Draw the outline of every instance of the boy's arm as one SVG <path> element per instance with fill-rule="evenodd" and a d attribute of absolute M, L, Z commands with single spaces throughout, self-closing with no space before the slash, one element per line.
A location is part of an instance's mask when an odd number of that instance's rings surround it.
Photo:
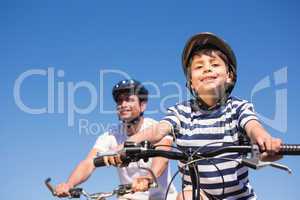
<path fill-rule="evenodd" d="M 153 144 L 158 142 L 169 133 L 172 131 L 172 127 L 171 124 L 163 120 L 158 123 L 150 127 L 143 130 L 132 136 L 128 138 L 128 141 L 133 141 L 131 142 L 139 143 L 146 140 L 152 143 Z"/>
<path fill-rule="evenodd" d="M 273 161 L 277 160 L 281 158 L 281 156 L 276 156 L 276 153 L 278 153 L 282 144 L 281 140 L 277 138 L 273 138 L 262 126 L 257 120 L 250 120 L 250 121 L 246 123 L 245 127 L 244 127 L 246 132 L 252 143 L 257 144 L 260 148 L 261 151 L 265 153 L 262 154 L 262 160 L 269 161 Z"/>
<path fill-rule="evenodd" d="M 165 136 L 172 131 L 172 127 L 171 124 L 163 120 L 156 124 L 137 133 L 130 137 L 129 137 L 127 141 L 136 142 L 134 143 L 139 143 L 146 140 L 154 144 L 158 142 Z M 122 164 L 122 162 L 119 154 L 115 156 L 104 156 L 104 161 L 107 166 L 111 165 L 118 166 Z M 118 151 L 122 149 L 123 148 L 123 144 L 121 144 L 114 150 Z"/>

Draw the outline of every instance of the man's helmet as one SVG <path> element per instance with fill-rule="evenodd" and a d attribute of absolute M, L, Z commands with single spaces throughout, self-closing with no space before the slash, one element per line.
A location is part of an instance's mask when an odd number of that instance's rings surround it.
<path fill-rule="evenodd" d="M 210 48 L 208 49 L 216 49 L 222 52 L 227 58 L 229 63 L 228 64 L 229 71 L 233 74 L 233 82 L 231 86 L 227 89 L 227 93 L 230 94 L 235 84 L 237 76 L 236 72 L 237 64 L 236 58 L 234 53 L 230 46 L 222 39 L 215 35 L 215 34 L 208 32 L 204 32 L 197 34 L 190 38 L 187 42 L 184 48 L 182 55 L 182 66 L 184 73 L 186 77 L 190 77 L 188 73 L 188 67 L 190 67 L 190 63 L 191 59 L 195 54 L 198 50 Z M 188 81 L 187 79 L 188 83 L 189 85 L 189 79 Z"/>
<path fill-rule="evenodd" d="M 133 79 L 126 79 L 121 81 L 120 81 L 113 87 L 112 92 L 113 98 L 117 103 L 118 97 L 121 93 L 131 94 L 132 95 L 137 95 L 140 101 L 147 101 L 148 99 L 148 91 L 140 82 Z"/>

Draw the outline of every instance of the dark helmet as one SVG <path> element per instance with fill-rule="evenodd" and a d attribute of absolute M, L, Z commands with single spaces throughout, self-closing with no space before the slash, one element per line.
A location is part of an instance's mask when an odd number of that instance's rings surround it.
<path fill-rule="evenodd" d="M 148 99 L 148 91 L 140 82 L 133 79 L 127 79 L 120 81 L 113 87 L 112 92 L 113 97 L 116 102 L 119 95 L 119 94 L 124 93 L 135 95 L 137 95 L 138 96 L 140 101 L 147 101 Z"/>
<path fill-rule="evenodd" d="M 235 84 L 237 76 L 236 72 L 237 64 L 236 58 L 234 53 L 230 46 L 222 39 L 215 35 L 215 34 L 208 32 L 202 32 L 191 37 L 187 42 L 184 48 L 182 55 L 182 66 L 184 73 L 186 77 L 189 77 L 188 72 L 188 68 L 190 64 L 190 61 L 193 55 L 198 51 L 202 49 L 211 48 L 219 50 L 227 57 L 229 66 L 228 66 L 230 71 L 233 75 L 233 84 L 228 88 L 227 92 L 230 94 Z"/>

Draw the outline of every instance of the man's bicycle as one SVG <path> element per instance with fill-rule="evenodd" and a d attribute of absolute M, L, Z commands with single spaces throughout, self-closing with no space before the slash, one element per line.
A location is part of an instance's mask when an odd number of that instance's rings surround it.
<path fill-rule="evenodd" d="M 84 197 L 88 200 L 105 200 L 109 198 L 116 197 L 121 197 L 127 194 L 133 193 L 131 184 L 121 184 L 116 188 L 109 192 L 104 192 L 90 193 L 86 192 L 83 188 L 80 187 L 76 187 L 69 190 L 70 196 L 69 198 L 74 198 L 80 199 L 78 198 Z M 156 188 L 158 185 L 157 180 L 153 173 L 150 169 L 141 167 L 139 168 L 150 172 L 150 174 L 152 177 L 153 183 L 149 184 L 149 188 Z M 51 178 L 47 178 L 45 181 L 45 184 L 52 194 L 54 196 L 56 196 L 55 190 L 51 183 Z M 100 154 L 100 157 L 104 157 L 102 156 L 107 154 Z"/>
<path fill-rule="evenodd" d="M 116 188 L 114 189 L 110 192 L 101 192 L 90 194 L 87 192 L 82 188 L 74 188 L 70 189 L 70 198 L 79 198 L 82 196 L 86 197 L 87 200 L 105 200 L 108 198 L 115 196 L 119 197 L 132 192 L 131 188 L 131 184 L 126 184 L 128 185 L 120 185 Z M 45 181 L 45 183 L 46 185 L 53 195 L 53 196 L 57 196 L 55 194 L 54 187 L 50 184 L 51 178 L 47 178 Z"/>
<path fill-rule="evenodd" d="M 274 162 L 264 162 L 259 159 L 261 153 L 257 145 L 244 144 L 246 145 L 228 145 L 222 146 L 212 151 L 203 153 L 196 151 L 189 153 L 176 150 L 177 151 L 168 151 L 157 149 L 148 142 L 146 141 L 140 144 L 137 144 L 130 142 L 125 143 L 123 148 L 118 154 L 125 165 L 131 162 L 135 162 L 141 159 L 146 160 L 150 158 L 159 156 L 174 160 L 178 160 L 186 162 L 189 169 L 192 185 L 193 196 L 193 200 L 200 200 L 200 188 L 198 180 L 198 169 L 196 166 L 196 161 L 204 159 L 211 159 L 220 154 L 236 152 L 241 154 L 241 163 L 253 169 L 258 169 L 269 166 L 286 171 L 290 173 L 292 172 L 287 166 Z M 300 155 L 300 144 L 293 145 L 291 144 L 283 144 L 280 149 L 279 155 Z M 104 166 L 104 156 L 100 155 L 94 159 L 94 166 L 99 167 Z M 116 155 L 116 152 L 111 155 L 113 156 Z M 224 187 L 223 189 L 223 195 L 224 193 Z"/>

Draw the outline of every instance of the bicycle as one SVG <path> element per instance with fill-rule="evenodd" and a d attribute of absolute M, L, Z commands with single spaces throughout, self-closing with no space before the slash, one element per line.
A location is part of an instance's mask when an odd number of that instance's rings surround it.
<path fill-rule="evenodd" d="M 120 185 L 116 188 L 114 189 L 110 192 L 101 192 L 90 194 L 87 192 L 82 188 L 74 188 L 70 189 L 70 198 L 80 198 L 81 196 L 85 196 L 87 200 L 105 200 L 110 197 L 116 196 L 118 197 L 126 194 L 131 193 L 131 184 L 126 184 L 128 185 Z M 50 184 L 51 178 L 47 178 L 45 181 L 45 183 L 48 188 L 51 192 L 53 196 L 56 196 L 55 193 L 53 186 Z"/>
<path fill-rule="evenodd" d="M 241 162 L 242 163 L 250 168 L 254 169 L 258 169 L 269 166 L 284 170 L 291 173 L 291 171 L 287 166 L 274 162 L 264 162 L 259 160 L 260 151 L 257 145 L 244 144 L 240 145 L 233 145 L 223 146 L 215 150 L 208 152 L 203 153 L 195 152 L 189 152 L 191 153 L 176 151 L 168 151 L 155 149 L 156 147 L 151 145 L 149 142 L 145 141 L 144 143 L 138 144 L 130 142 L 125 143 L 123 148 L 120 152 L 115 152 L 110 155 L 115 155 L 118 153 L 120 157 L 124 164 L 127 164 L 131 162 L 135 162 L 141 159 L 147 159 L 151 157 L 155 157 L 159 156 L 174 160 L 178 160 L 187 162 L 188 167 L 189 167 L 192 185 L 192 196 L 193 200 L 200 200 L 200 189 L 198 179 L 198 170 L 195 166 L 195 162 L 201 159 L 208 159 L 221 154 L 226 153 L 238 152 L 242 155 Z M 279 155 L 300 155 L 300 144 L 283 144 L 280 149 Z M 100 167 L 105 165 L 103 158 L 105 157 L 100 155 L 94 159 L 94 163 L 95 167 Z M 174 176 L 171 181 L 173 182 Z M 224 187 L 223 189 L 223 195 L 224 193 Z"/>
<path fill-rule="evenodd" d="M 73 188 L 69 190 L 70 196 L 69 198 L 79 198 L 83 196 L 88 200 L 106 200 L 107 198 L 116 197 L 120 197 L 127 194 L 133 193 L 132 188 L 132 184 L 122 184 L 109 192 L 103 192 L 91 193 L 91 194 L 87 192 L 82 188 L 78 187 Z M 151 170 L 147 168 L 139 167 L 141 169 L 149 171 L 151 176 L 152 176 L 153 183 L 149 184 L 149 188 L 154 188 L 158 187 L 157 179 L 156 178 Z M 48 178 L 44 181 L 46 186 L 49 189 L 53 196 L 56 196 L 55 190 L 53 186 L 51 184 L 51 178 Z M 101 157 L 108 154 L 97 154 Z"/>

